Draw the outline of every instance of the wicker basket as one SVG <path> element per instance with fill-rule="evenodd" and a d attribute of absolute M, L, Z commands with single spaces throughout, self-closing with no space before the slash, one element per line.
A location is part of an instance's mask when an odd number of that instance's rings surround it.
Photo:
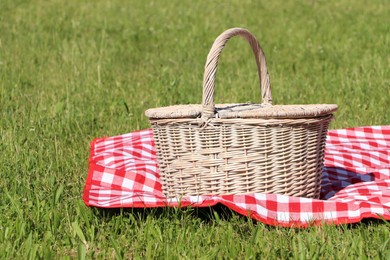
<path fill-rule="evenodd" d="M 324 149 L 328 126 L 338 105 L 323 104 L 319 105 L 272 105 L 271 88 L 264 54 L 256 39 L 249 31 L 239 28 L 233 28 L 222 33 L 215 41 L 208 55 L 204 73 L 202 105 L 180 105 L 149 109 L 145 113 L 149 118 L 153 129 L 163 191 L 166 198 L 179 198 L 183 196 L 193 196 L 211 194 L 273 193 L 312 198 L 318 198 L 320 194 Z M 262 96 L 262 104 L 214 104 L 214 84 L 218 59 L 227 41 L 238 34 L 247 40 L 253 50 L 257 65 Z"/>

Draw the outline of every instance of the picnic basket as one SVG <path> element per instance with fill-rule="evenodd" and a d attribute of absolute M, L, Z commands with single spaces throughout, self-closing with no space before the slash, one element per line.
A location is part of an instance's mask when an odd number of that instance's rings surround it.
<path fill-rule="evenodd" d="M 337 110 L 337 105 L 331 104 L 299 105 L 272 105 L 271 86 L 264 53 L 256 39 L 247 29 L 233 28 L 222 33 L 215 41 L 207 57 L 203 82 L 203 96 L 201 105 L 179 105 L 149 109 L 144 112 L 152 125 L 163 192 L 167 198 L 180 198 L 184 196 L 217 195 L 256 193 L 272 193 L 311 198 L 318 198 L 320 194 L 325 141 L 329 124 L 333 117 L 332 113 Z M 241 104 L 214 104 L 214 86 L 219 56 L 228 40 L 237 35 L 242 37 L 251 45 L 256 61 L 262 98 L 262 104 L 245 103 Z"/>

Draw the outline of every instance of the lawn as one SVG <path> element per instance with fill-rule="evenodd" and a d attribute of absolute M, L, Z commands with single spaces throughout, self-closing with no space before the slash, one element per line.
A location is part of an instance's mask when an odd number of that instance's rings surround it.
<path fill-rule="evenodd" d="M 251 1 L 183 1 L 175 0 L 145 1 L 1 0 L 0 7 L 0 213 L 0 259 L 55 258 L 155 258 L 178 259 L 251 258 L 348 259 L 365 258 L 390 259 L 390 222 L 382 220 L 367 220 L 357 224 L 336 226 L 328 225 L 303 229 L 284 228 L 268 226 L 230 212 L 224 208 L 198 210 L 194 209 L 108 210 L 85 207 L 81 197 L 88 169 L 89 144 L 96 137 L 112 136 L 150 127 L 144 112 L 147 108 L 180 103 L 200 103 L 204 63 L 213 41 L 224 30 L 231 27 L 245 27 L 256 35 L 266 55 L 275 104 L 336 103 L 340 107 L 330 128 L 390 124 L 390 4 L 388 0 L 356 1 L 349 0 Z M 216 85 L 216 101 L 220 103 L 253 101 L 260 102 L 255 63 L 250 49 L 242 39 L 232 39 L 224 50 L 219 64 Z"/>

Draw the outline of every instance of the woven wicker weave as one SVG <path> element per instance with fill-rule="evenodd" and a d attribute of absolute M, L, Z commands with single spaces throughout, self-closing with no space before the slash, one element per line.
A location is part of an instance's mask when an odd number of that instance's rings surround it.
<path fill-rule="evenodd" d="M 337 109 L 337 105 L 296 105 L 276 106 L 272 105 L 270 81 L 264 54 L 256 39 L 249 31 L 239 28 L 233 28 L 222 33 L 215 41 L 207 58 L 203 83 L 203 105 L 181 105 L 150 109 L 145 112 L 150 120 L 154 134 L 163 192 L 169 198 L 178 198 L 189 195 L 261 193 L 273 193 L 312 198 L 318 198 L 320 193 L 324 148 L 328 125 Z M 262 104 L 214 104 L 214 84 L 218 59 L 227 41 L 235 35 L 243 36 L 250 45 L 256 59 L 262 96 Z"/>

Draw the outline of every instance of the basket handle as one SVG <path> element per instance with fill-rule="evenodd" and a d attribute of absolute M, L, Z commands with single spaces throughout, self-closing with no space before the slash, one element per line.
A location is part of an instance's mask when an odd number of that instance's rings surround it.
<path fill-rule="evenodd" d="M 216 73 L 219 57 L 225 45 L 229 39 L 237 35 L 241 36 L 247 40 L 251 47 L 255 56 L 260 84 L 260 88 L 262 96 L 262 104 L 272 104 L 272 96 L 269 76 L 264 53 L 254 35 L 247 30 L 242 28 L 233 28 L 225 31 L 217 37 L 212 46 L 207 57 L 205 68 L 203 83 L 202 115 L 202 118 L 206 120 L 215 116 L 214 91 Z"/>

